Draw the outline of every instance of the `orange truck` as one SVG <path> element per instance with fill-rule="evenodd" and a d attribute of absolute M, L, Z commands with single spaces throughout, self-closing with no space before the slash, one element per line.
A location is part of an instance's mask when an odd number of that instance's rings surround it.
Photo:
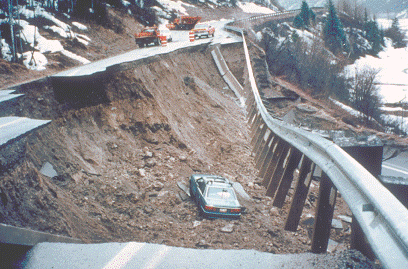
<path fill-rule="evenodd" d="M 179 16 L 172 23 L 165 25 L 171 30 L 189 30 L 193 29 L 196 24 L 201 20 L 201 17 L 197 16 Z"/>
<path fill-rule="evenodd" d="M 155 45 L 159 45 L 164 41 L 166 40 L 166 36 L 160 34 L 159 28 L 155 26 L 153 27 L 145 27 L 139 34 L 135 34 L 135 41 L 138 46 L 141 47 L 147 46 L 147 45 L 152 43 Z"/>

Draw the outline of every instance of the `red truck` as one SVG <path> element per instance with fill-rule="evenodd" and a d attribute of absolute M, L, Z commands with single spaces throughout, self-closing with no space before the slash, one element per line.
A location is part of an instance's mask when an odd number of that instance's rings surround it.
<path fill-rule="evenodd" d="M 189 30 L 193 29 L 196 24 L 201 20 L 201 17 L 197 16 L 178 16 L 173 22 L 173 23 L 168 24 L 165 26 L 171 30 Z"/>
<path fill-rule="evenodd" d="M 147 45 L 152 43 L 155 45 L 160 45 L 162 42 L 166 40 L 166 36 L 160 34 L 158 27 L 145 27 L 139 34 L 135 34 L 135 41 L 138 46 L 141 47 L 147 46 Z"/>

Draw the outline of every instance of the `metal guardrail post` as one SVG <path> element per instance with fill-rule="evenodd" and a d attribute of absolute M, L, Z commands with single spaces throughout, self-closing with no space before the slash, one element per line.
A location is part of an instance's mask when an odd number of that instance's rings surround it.
<path fill-rule="evenodd" d="M 262 119 L 262 117 L 259 117 L 257 121 L 256 123 L 255 121 L 255 128 L 253 134 L 253 136 L 250 143 L 253 147 L 252 153 L 254 153 L 255 149 L 255 146 L 260 138 L 260 132 L 261 134 L 263 127 L 264 129 L 265 124 Z"/>
<path fill-rule="evenodd" d="M 262 149 L 262 147 L 261 147 L 264 140 L 265 135 L 268 129 L 266 124 L 264 123 L 260 126 L 259 130 L 261 131 L 257 134 L 257 138 L 254 146 L 252 151 L 252 155 L 253 153 L 255 157 L 259 155 Z"/>
<path fill-rule="evenodd" d="M 266 154 L 265 151 L 265 146 L 267 143 L 270 137 L 273 136 L 272 132 L 267 127 L 266 131 L 262 137 L 259 147 L 259 150 L 256 152 L 254 160 L 256 165 L 259 161 L 262 156 Z"/>
<path fill-rule="evenodd" d="M 315 220 L 313 231 L 312 244 L 312 253 L 326 253 L 331 229 L 331 224 L 336 200 L 337 192 L 336 188 L 328 176 L 324 172 L 320 180 L 319 196 L 316 209 Z"/>
<path fill-rule="evenodd" d="M 267 128 L 265 123 L 263 121 L 259 126 L 255 133 L 254 137 L 252 139 L 252 144 L 251 142 L 252 147 L 252 151 L 251 153 L 255 156 L 258 151 L 258 149 L 262 139 L 265 134 Z"/>
<path fill-rule="evenodd" d="M 252 132 L 254 121 L 255 123 L 256 118 L 258 115 L 259 114 L 257 110 L 255 109 L 248 115 L 247 119 L 247 123 L 250 127 L 250 132 Z"/>
<path fill-rule="evenodd" d="M 263 179 L 263 184 L 265 184 L 265 176 L 268 168 L 270 164 L 271 163 L 277 147 L 281 138 L 274 136 L 274 138 L 270 145 L 269 150 L 266 157 L 265 156 L 265 161 L 260 170 L 257 176 Z"/>
<path fill-rule="evenodd" d="M 315 164 L 305 155 L 303 155 L 302 163 L 299 172 L 298 180 L 296 186 L 293 198 L 291 204 L 289 213 L 287 217 L 284 229 L 290 231 L 296 231 L 300 220 L 301 215 L 307 196 L 315 167 Z"/>
<path fill-rule="evenodd" d="M 259 170 L 260 170 L 262 166 L 265 162 L 266 157 L 268 153 L 270 150 L 273 140 L 275 137 L 275 135 L 271 132 L 265 143 L 265 146 L 260 156 L 255 162 L 255 168 Z"/>
<path fill-rule="evenodd" d="M 371 260 L 375 260 L 375 255 L 370 245 L 367 241 L 367 239 L 364 233 L 355 217 L 353 215 L 352 219 L 351 228 L 351 237 L 350 248 L 358 250 Z"/>
<path fill-rule="evenodd" d="M 276 168 L 275 169 L 272 175 L 268 186 L 265 195 L 267 196 L 274 197 L 276 191 L 279 185 L 280 185 L 281 179 L 285 169 L 285 165 L 287 164 L 288 159 L 290 156 L 290 144 L 285 141 L 284 144 L 282 152 L 277 162 Z"/>
<path fill-rule="evenodd" d="M 273 156 L 267 167 L 264 177 L 263 184 L 266 188 L 268 187 L 275 171 L 278 165 L 278 162 L 285 149 L 287 146 L 287 142 L 282 139 L 278 139 L 277 142 L 276 148 L 274 152 Z"/>
<path fill-rule="evenodd" d="M 286 197 L 290 187 L 293 180 L 293 175 L 295 170 L 298 166 L 300 161 L 301 161 L 302 153 L 294 147 L 290 147 L 290 154 L 287 165 L 286 164 L 285 170 L 280 181 L 280 183 L 275 195 L 273 202 L 273 206 L 275 206 L 281 208 L 283 207 L 284 203 Z"/>

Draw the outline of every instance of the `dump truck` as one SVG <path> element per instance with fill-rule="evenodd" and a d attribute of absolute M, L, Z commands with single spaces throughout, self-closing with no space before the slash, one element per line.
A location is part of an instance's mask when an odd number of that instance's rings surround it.
<path fill-rule="evenodd" d="M 147 45 L 152 43 L 155 45 L 159 45 L 163 42 L 162 41 L 166 40 L 166 36 L 160 34 L 158 27 L 145 27 L 139 34 L 135 34 L 135 41 L 138 46 L 141 47 L 147 46 Z"/>
<path fill-rule="evenodd" d="M 171 30 L 189 30 L 193 29 L 196 24 L 201 20 L 201 17 L 197 16 L 179 16 L 172 23 L 165 25 Z"/>

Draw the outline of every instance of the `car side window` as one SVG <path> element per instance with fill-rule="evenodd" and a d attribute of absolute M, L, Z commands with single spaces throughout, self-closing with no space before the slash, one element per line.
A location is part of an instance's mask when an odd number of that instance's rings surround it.
<path fill-rule="evenodd" d="M 202 193 L 204 194 L 205 188 L 205 183 L 203 179 L 199 179 L 198 181 L 197 179 L 198 186 Z"/>

